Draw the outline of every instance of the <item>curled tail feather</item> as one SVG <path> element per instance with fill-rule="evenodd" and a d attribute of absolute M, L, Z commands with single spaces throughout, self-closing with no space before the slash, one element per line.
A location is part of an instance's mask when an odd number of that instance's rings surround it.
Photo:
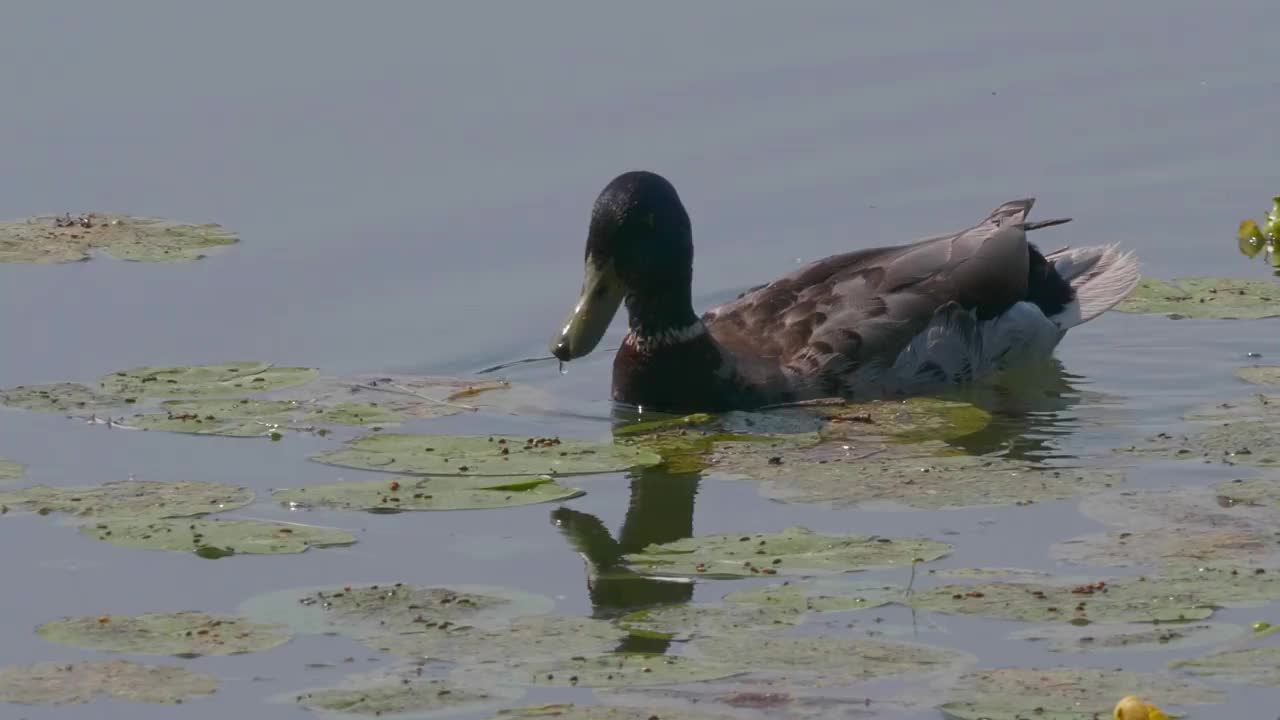
<path fill-rule="evenodd" d="M 1079 248 L 1068 248 L 1047 254 L 1045 258 L 1061 278 L 1069 283 L 1075 295 L 1074 300 L 1063 307 L 1061 311 L 1050 316 L 1063 330 L 1082 324 L 1109 310 L 1124 300 L 1137 284 L 1140 278 L 1137 257 L 1131 252 L 1122 251 L 1115 246 L 1094 246 Z"/>

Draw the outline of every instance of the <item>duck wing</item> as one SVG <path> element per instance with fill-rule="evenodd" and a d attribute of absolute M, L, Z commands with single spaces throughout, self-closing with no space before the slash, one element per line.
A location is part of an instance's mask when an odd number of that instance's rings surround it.
<path fill-rule="evenodd" d="M 734 354 L 773 366 L 791 379 L 796 397 L 838 395 L 848 390 L 852 374 L 861 368 L 889 366 L 908 343 L 925 329 L 938 312 L 967 311 L 978 320 L 994 318 L 1028 297 L 1033 257 L 1025 232 L 1068 220 L 1025 222 L 1035 199 L 1009 201 L 992 211 L 981 223 L 960 231 L 928 238 L 903 246 L 872 248 L 825 258 L 748 292 L 733 301 L 709 311 L 703 318 L 715 338 Z"/>

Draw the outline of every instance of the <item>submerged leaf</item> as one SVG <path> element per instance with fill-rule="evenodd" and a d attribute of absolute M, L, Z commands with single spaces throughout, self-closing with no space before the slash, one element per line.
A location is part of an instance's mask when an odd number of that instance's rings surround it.
<path fill-rule="evenodd" d="M 240 654 L 266 650 L 287 642 L 291 637 L 278 626 L 255 624 L 240 618 L 190 611 L 171 613 L 150 613 L 134 616 L 71 617 L 49 622 L 38 627 L 35 632 L 48 641 L 94 649 L 121 652 L 168 655 L 195 656 Z"/>
<path fill-rule="evenodd" d="M 95 700 L 101 694 L 128 701 L 163 704 L 178 704 L 194 697 L 214 694 L 218 684 L 214 677 L 175 666 L 141 664 L 119 659 L 71 663 L 47 662 L 0 668 L 0 701 L 23 704 L 84 704 Z"/>
<path fill-rule="evenodd" d="M 318 372 L 312 368 L 292 367 L 278 367 L 269 363 L 245 361 L 199 366 L 141 367 L 112 373 L 100 379 L 99 384 L 104 393 L 127 398 L 148 397 L 189 398 L 224 396 L 267 391 L 304 383 L 316 377 Z"/>
<path fill-rule="evenodd" d="M 127 547 L 158 550 L 201 552 L 203 548 L 215 548 L 235 554 L 277 554 L 300 553 L 312 547 L 328 547 L 355 544 L 356 538 L 345 530 L 305 525 L 254 520 L 190 520 L 115 519 L 81 527 L 81 535 Z M 205 553 L 209 557 L 222 556 Z"/>
<path fill-rule="evenodd" d="M 652 452 L 616 444 L 554 438 L 528 438 L 494 435 L 438 435 L 399 433 L 364 436 L 348 442 L 345 448 L 312 457 L 314 461 L 339 466 L 420 475 L 558 475 L 612 472 L 660 463 L 661 458 Z"/>
<path fill-rule="evenodd" d="M 240 238 L 234 233 L 217 224 L 188 224 L 155 218 L 139 217 L 108 213 L 86 213 L 74 218 L 70 216 L 40 216 L 18 221 L 0 222 L 0 262 L 19 263 L 61 263 L 89 260 L 93 251 L 103 251 L 120 260 L 155 262 L 187 261 L 202 258 L 208 248 L 236 244 Z"/>
<path fill-rule="evenodd" d="M 0 494 L 0 503 L 25 507 L 42 513 L 59 512 L 69 513 L 78 518 L 91 519 L 113 518 L 135 520 L 193 517 L 236 509 L 250 504 L 255 496 L 248 488 L 221 483 L 198 481 L 128 481 L 112 481 L 99 486 L 77 486 L 67 487 L 33 486 Z"/>
<path fill-rule="evenodd" d="M 582 495 L 582 491 L 555 483 L 549 476 L 523 478 L 462 478 L 438 476 L 429 478 L 411 477 L 342 481 L 299 488 L 276 490 L 272 498 L 289 505 L 326 507 L 339 509 L 384 512 L 475 509 L 509 507 L 567 500 Z"/>
<path fill-rule="evenodd" d="M 955 720 L 1023 720 L 1030 717 L 1039 720 L 1094 720 L 1109 716 L 1117 698 L 1133 694 L 1160 699 L 1160 705 L 1200 704 L 1219 703 L 1224 699 L 1221 692 L 1200 684 L 1161 674 L 1138 673 L 1112 669 L 1064 667 L 1045 668 L 1022 667 L 973 671 L 961 677 L 952 692 L 950 701 L 939 708 L 945 717 Z"/>
<path fill-rule="evenodd" d="M 873 536 L 820 535 L 804 528 L 793 527 L 777 533 L 742 535 L 737 534 L 694 537 L 663 544 L 650 545 L 640 552 L 626 555 L 624 561 L 640 573 L 714 577 L 748 577 L 758 575 L 815 575 L 846 572 L 886 566 L 909 566 L 915 558 L 931 560 L 947 555 L 951 545 L 923 538 L 892 538 Z"/>
<path fill-rule="evenodd" d="M 1267 687 L 1280 687 L 1280 647 L 1255 647 L 1221 651 L 1204 657 L 1171 662 L 1170 667 L 1200 676 Z"/>
<path fill-rule="evenodd" d="M 1142 279 L 1130 296 L 1115 309 L 1126 312 L 1162 314 L 1186 318 L 1251 319 L 1280 315 L 1280 285 L 1269 281 L 1198 277 L 1176 279 L 1173 284 L 1151 279 Z"/>

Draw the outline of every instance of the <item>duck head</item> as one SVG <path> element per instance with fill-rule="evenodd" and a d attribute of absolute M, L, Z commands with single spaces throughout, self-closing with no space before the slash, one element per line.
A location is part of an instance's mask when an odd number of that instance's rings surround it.
<path fill-rule="evenodd" d="M 698 321 L 691 304 L 693 248 L 689 216 L 672 184 L 654 172 L 636 171 L 620 174 L 605 187 L 593 205 L 585 252 L 585 275 L 581 293 L 561 330 L 549 341 L 552 354 L 563 362 L 590 354 L 603 336 L 621 304 L 626 303 L 630 330 L 639 337 L 655 337 L 665 332 L 689 327 Z"/>

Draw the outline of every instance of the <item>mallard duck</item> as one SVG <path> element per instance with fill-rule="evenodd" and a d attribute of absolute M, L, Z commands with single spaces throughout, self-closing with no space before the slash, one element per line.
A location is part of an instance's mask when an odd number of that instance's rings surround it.
<path fill-rule="evenodd" d="M 1169 720 L 1168 716 L 1153 704 L 1147 703 L 1137 696 L 1130 695 L 1125 697 L 1118 703 L 1113 711 L 1113 720 Z"/>
<path fill-rule="evenodd" d="M 673 185 L 655 172 L 633 171 L 618 176 L 605 187 L 594 203 L 586 243 L 584 281 L 578 301 L 549 348 L 561 362 L 580 358 L 595 349 L 621 304 L 626 304 L 629 328 L 613 362 L 612 397 L 617 402 L 663 411 L 709 411 L 751 408 L 823 398 L 866 399 L 928 392 L 945 385 L 978 381 L 1010 368 L 1049 358 L 1066 330 L 1094 318 L 1122 301 L 1139 280 L 1136 258 L 1111 246 L 1066 249 L 1044 254 L 1027 241 L 1027 232 L 1068 222 L 1070 218 L 1027 221 L 1034 199 L 1006 201 L 973 227 L 900 246 L 864 249 L 820 259 L 697 316 L 691 302 L 693 249 L 690 219 Z"/>

